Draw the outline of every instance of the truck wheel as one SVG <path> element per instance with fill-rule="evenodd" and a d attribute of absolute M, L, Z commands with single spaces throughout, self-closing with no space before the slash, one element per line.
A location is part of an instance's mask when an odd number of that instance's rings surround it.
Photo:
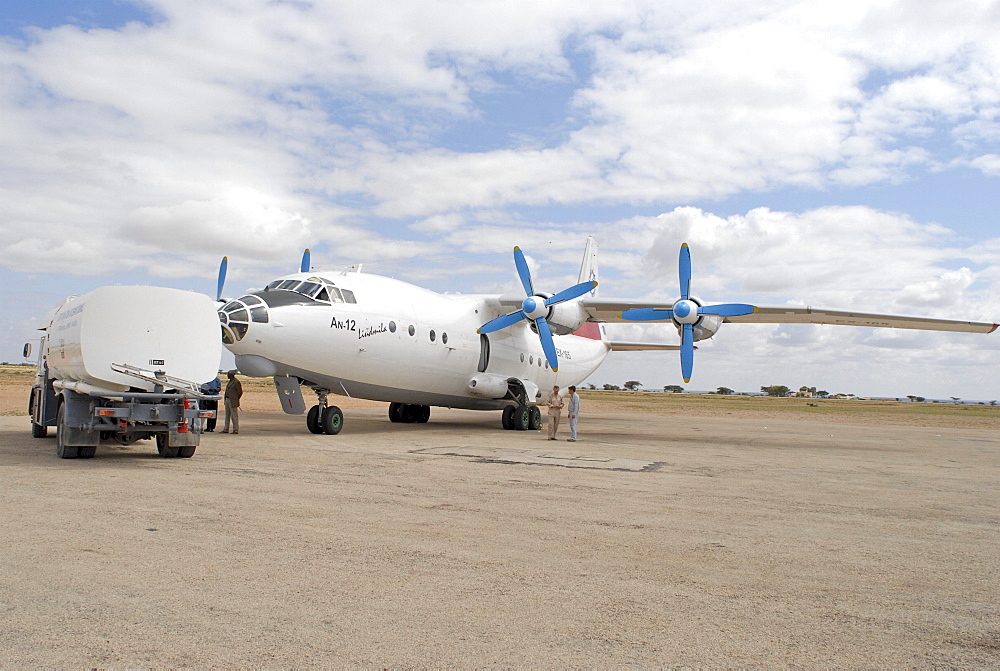
<path fill-rule="evenodd" d="M 32 390 L 30 397 L 28 410 L 31 420 L 32 438 L 44 438 L 47 434 L 47 426 L 37 424 L 34 422 L 35 412 L 35 405 L 38 395 L 35 390 Z"/>
<path fill-rule="evenodd" d="M 93 458 L 96 453 L 96 446 L 85 446 L 78 448 L 78 457 L 82 459 L 86 459 Z"/>
<path fill-rule="evenodd" d="M 65 421 L 65 404 L 60 402 L 57 412 L 56 439 L 56 449 L 58 458 L 66 459 L 77 458 L 79 455 L 79 448 L 74 446 L 69 446 L 65 445 L 65 436 L 66 432 Z"/>
<path fill-rule="evenodd" d="M 334 435 L 339 434 L 343 427 L 344 419 L 341 409 L 335 406 L 329 406 L 323 411 L 322 422 L 322 427 L 325 433 L 329 435 Z"/>
<path fill-rule="evenodd" d="M 169 432 L 158 432 L 156 435 L 157 450 L 161 457 L 168 458 L 176 458 L 179 454 L 181 447 L 169 447 Z"/>
<path fill-rule="evenodd" d="M 178 448 L 179 452 L 178 456 L 181 458 L 191 458 L 194 454 L 196 450 L 197 446 L 185 446 Z"/>
<path fill-rule="evenodd" d="M 306 419 L 307 429 L 313 434 L 321 434 L 324 432 L 321 424 L 320 409 L 318 405 L 314 405 L 308 411 Z"/>

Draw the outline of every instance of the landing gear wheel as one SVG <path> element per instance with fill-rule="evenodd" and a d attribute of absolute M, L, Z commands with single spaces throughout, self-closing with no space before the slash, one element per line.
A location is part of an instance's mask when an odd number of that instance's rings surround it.
<path fill-rule="evenodd" d="M 416 423 L 427 423 L 429 420 L 431 411 L 430 406 L 423 405 L 421 406 L 415 406 L 416 410 L 415 412 L 416 418 Z"/>
<path fill-rule="evenodd" d="M 180 447 L 173 447 L 169 446 L 169 434 L 166 432 L 158 432 L 156 435 L 157 450 L 161 457 L 168 458 L 176 458 L 180 451 Z"/>
<path fill-rule="evenodd" d="M 418 421 L 418 408 L 420 407 L 410 404 L 404 404 L 402 407 L 402 423 L 414 423 Z"/>
<path fill-rule="evenodd" d="M 525 431 L 529 429 L 530 423 L 530 413 L 527 406 L 520 405 L 516 409 L 513 416 L 514 428 L 519 431 Z"/>
<path fill-rule="evenodd" d="M 539 430 L 542 425 L 542 418 L 540 409 L 536 406 L 529 406 L 529 430 Z"/>
<path fill-rule="evenodd" d="M 503 408 L 501 420 L 503 429 L 508 430 L 514 430 L 513 416 L 517 407 L 512 405 L 508 405 Z"/>
<path fill-rule="evenodd" d="M 336 435 L 343 429 L 344 419 L 341 409 L 335 406 L 329 406 L 322 412 L 322 417 L 321 424 L 324 432 L 329 435 Z"/>
<path fill-rule="evenodd" d="M 66 459 L 77 458 L 79 455 L 79 448 L 74 446 L 69 446 L 65 445 L 65 436 L 66 432 L 65 419 L 65 404 L 61 403 L 58 408 L 57 413 L 56 440 L 56 449 L 58 458 Z"/>
<path fill-rule="evenodd" d="M 395 402 L 389 404 L 388 412 L 389 418 L 392 423 L 399 423 L 403 422 L 404 412 L 404 404 Z"/>
<path fill-rule="evenodd" d="M 319 405 L 314 405 L 309 410 L 306 417 L 306 422 L 308 430 L 313 434 L 322 434 L 324 431 L 321 422 L 321 415 Z"/>

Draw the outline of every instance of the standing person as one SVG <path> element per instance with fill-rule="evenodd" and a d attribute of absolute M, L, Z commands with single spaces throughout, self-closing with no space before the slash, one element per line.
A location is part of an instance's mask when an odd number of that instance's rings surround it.
<path fill-rule="evenodd" d="M 568 387 L 569 394 L 568 401 L 568 414 L 571 437 L 567 439 L 570 442 L 575 442 L 577 438 L 577 424 L 580 407 L 580 398 L 576 391 L 576 387 L 572 385 Z"/>
<path fill-rule="evenodd" d="M 235 371 L 228 371 L 228 380 L 224 395 L 225 417 L 224 428 L 220 433 L 229 433 L 230 419 L 232 418 L 233 429 L 232 434 L 239 434 L 239 422 L 238 413 L 243 392 L 242 385 L 236 377 Z"/>
<path fill-rule="evenodd" d="M 560 388 L 557 386 L 553 386 L 552 391 L 549 395 L 547 402 L 549 419 L 548 434 L 548 440 L 556 440 L 556 435 L 559 426 L 563 404 L 563 400 L 559 393 Z"/>
<path fill-rule="evenodd" d="M 214 432 L 218 417 L 218 400 L 204 400 L 201 405 L 202 409 L 211 410 L 215 411 L 212 417 L 207 419 L 205 423 L 205 432 Z M 206 383 L 201 387 L 201 391 L 206 394 L 217 395 L 221 392 L 221 381 L 217 376 L 213 381 Z"/>

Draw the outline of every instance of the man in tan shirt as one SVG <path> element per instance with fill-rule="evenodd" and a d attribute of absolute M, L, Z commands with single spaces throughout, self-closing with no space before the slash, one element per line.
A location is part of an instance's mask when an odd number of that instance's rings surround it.
<path fill-rule="evenodd" d="M 563 404 L 563 400 L 559 393 L 559 387 L 555 385 L 548 397 L 547 403 L 549 420 L 548 433 L 548 440 L 556 440 L 556 435 L 559 426 Z"/>

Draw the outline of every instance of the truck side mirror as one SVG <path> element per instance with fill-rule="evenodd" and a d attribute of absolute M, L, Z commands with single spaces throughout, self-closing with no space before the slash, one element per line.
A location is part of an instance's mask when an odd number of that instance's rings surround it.
<path fill-rule="evenodd" d="M 23 358 L 27 359 L 30 358 L 31 354 L 32 346 L 31 348 L 31 343 L 27 343 L 24 345 L 23 354 Z"/>

